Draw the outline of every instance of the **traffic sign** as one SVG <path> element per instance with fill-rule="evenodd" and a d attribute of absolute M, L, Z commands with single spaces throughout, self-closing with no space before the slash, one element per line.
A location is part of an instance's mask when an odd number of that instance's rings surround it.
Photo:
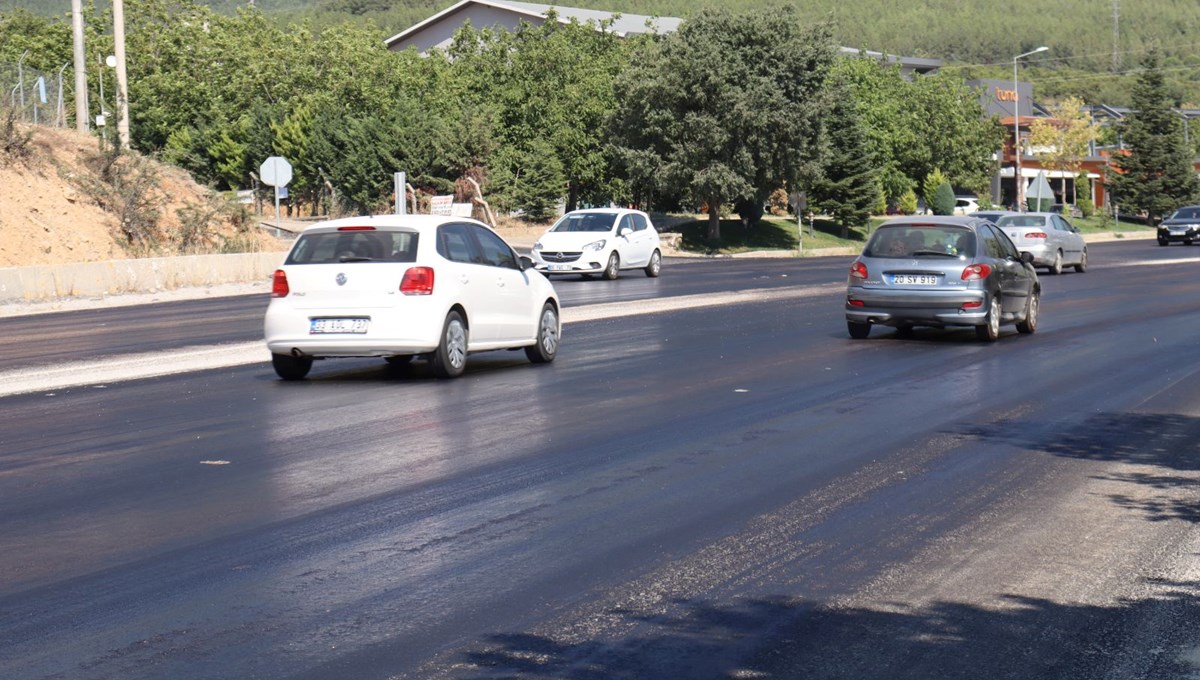
<path fill-rule="evenodd" d="M 272 156 L 265 160 L 260 167 L 259 174 L 262 181 L 266 184 L 278 187 L 284 187 L 289 183 L 292 178 L 292 166 L 287 160 L 279 156 Z"/>

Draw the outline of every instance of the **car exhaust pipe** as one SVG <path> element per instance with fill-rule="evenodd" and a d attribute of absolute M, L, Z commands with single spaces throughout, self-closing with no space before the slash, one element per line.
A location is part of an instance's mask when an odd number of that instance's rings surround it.
<path fill-rule="evenodd" d="M 306 355 L 298 348 L 292 348 L 290 354 L 295 358 L 302 358 Z"/>

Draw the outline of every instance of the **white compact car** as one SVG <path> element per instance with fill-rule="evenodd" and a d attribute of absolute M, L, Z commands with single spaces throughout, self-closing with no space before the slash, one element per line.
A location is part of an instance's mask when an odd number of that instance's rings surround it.
<path fill-rule="evenodd" d="M 482 223 L 469 219 L 424 215 L 341 218 L 312 225 L 298 237 L 281 268 L 274 273 L 272 297 L 265 316 L 264 333 L 276 373 L 285 380 L 300 380 L 308 374 L 314 360 L 332 357 L 382 357 L 393 363 L 404 363 L 417 356 L 428 357 L 435 373 L 444 378 L 462 374 L 468 353 L 486 350 L 523 348 L 530 361 L 543 364 L 555 359 L 561 332 L 559 300 L 550 282 L 533 268 L 531 259 L 518 256 L 502 238 Z"/>
<path fill-rule="evenodd" d="M 624 209 L 587 209 L 569 212 L 557 221 L 533 246 L 532 258 L 538 271 L 547 274 L 601 275 L 610 280 L 617 278 L 621 269 L 642 269 L 647 277 L 657 277 L 661 270 L 661 252 L 659 235 L 647 215 L 640 211 Z"/>

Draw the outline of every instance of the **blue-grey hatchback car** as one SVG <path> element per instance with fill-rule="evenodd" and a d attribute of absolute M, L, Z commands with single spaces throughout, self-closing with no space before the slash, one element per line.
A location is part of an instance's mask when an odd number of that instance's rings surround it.
<path fill-rule="evenodd" d="M 972 217 L 905 216 L 887 221 L 874 232 L 861 254 L 850 266 L 845 307 L 849 335 L 856 339 L 867 338 L 873 325 L 895 327 L 901 336 L 908 335 L 915 326 L 945 327 L 973 326 L 979 339 L 992 342 L 999 337 L 1001 324 L 1015 324 L 1019 333 L 1035 333 L 1039 315 L 1040 285 L 1030 254 L 1021 254 L 1006 234 L 989 221 Z"/>

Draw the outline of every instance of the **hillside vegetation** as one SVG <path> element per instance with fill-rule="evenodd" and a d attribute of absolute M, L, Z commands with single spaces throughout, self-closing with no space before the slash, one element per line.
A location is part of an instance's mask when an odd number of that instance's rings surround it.
<path fill-rule="evenodd" d="M 1012 56 L 1044 44 L 1052 48 L 1041 58 L 1023 62 L 1021 77 L 1034 83 L 1038 98 L 1053 99 L 1072 94 L 1088 102 L 1128 106 L 1132 80 L 1121 76 L 1135 70 L 1149 46 L 1158 45 L 1162 51 L 1164 72 L 1178 104 L 1200 105 L 1200 44 L 1190 37 L 1200 32 L 1200 3 L 1169 0 L 1128 0 L 1119 3 L 1118 39 L 1114 45 L 1113 0 L 1061 0 L 1057 2 L 1000 3 L 981 0 L 926 0 L 920 3 L 891 0 L 807 0 L 796 4 L 798 16 L 805 22 L 833 21 L 835 38 L 843 45 L 944 60 L 966 78 L 981 77 L 1011 78 Z M 348 20 L 377 25 L 382 38 L 394 34 L 455 3 L 449 0 L 255 0 L 256 7 L 279 21 L 309 20 L 315 31 Z M 717 7 L 737 11 L 791 4 L 777 0 L 571 0 L 566 6 L 651 15 L 690 17 L 705 8 Z M 69 12 L 70 0 L 0 0 L 0 12 L 22 7 L 48 16 Z M 247 5 L 247 0 L 204 0 L 206 4 L 225 14 Z"/>

